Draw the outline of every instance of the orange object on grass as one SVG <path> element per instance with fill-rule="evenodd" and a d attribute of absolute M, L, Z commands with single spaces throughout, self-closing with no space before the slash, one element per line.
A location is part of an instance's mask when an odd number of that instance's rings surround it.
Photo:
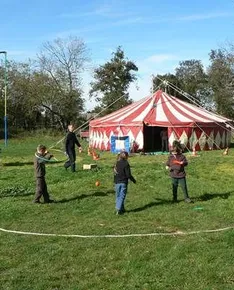
<path fill-rule="evenodd" d="M 99 160 L 100 157 L 99 154 L 98 154 L 93 150 L 92 154 L 93 160 Z"/>

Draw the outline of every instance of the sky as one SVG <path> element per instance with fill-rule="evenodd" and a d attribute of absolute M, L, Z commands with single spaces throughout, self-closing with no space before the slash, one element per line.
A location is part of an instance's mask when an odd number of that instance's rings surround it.
<path fill-rule="evenodd" d="M 91 67 L 97 67 L 109 61 L 118 46 L 122 47 L 127 58 L 135 62 L 139 70 L 137 74 L 137 83 L 131 85 L 129 92 L 131 100 L 138 100 L 150 94 L 152 75 L 168 73 L 173 73 L 180 61 L 191 59 L 201 60 L 205 68 L 209 65 L 209 53 L 211 49 L 217 49 L 224 46 L 229 42 L 234 42 L 234 0 L 146 0 L 142 1 L 138 0 L 55 0 L 1 0 L 0 11 L 0 50 L 6 50 L 9 60 L 23 61 L 36 56 L 45 41 L 52 41 L 58 37 L 66 38 L 71 35 L 81 38 L 89 50 L 92 63 Z M 89 100 L 88 94 L 89 88 L 89 83 L 92 79 L 92 71 L 88 70 L 84 76 L 83 87 L 87 110 L 94 108 L 95 102 Z"/>

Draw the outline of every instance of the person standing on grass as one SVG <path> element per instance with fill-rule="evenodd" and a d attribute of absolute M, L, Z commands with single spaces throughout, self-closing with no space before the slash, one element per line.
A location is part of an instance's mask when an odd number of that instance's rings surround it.
<path fill-rule="evenodd" d="M 161 151 L 164 152 L 164 151 L 168 152 L 168 133 L 166 128 L 165 128 L 160 132 L 161 142 Z"/>
<path fill-rule="evenodd" d="M 64 166 L 67 171 L 67 168 L 71 167 L 71 171 L 74 172 L 76 171 L 75 164 L 76 158 L 75 145 L 77 145 L 79 149 L 79 152 L 82 152 L 82 148 L 77 138 L 75 133 L 72 131 L 74 131 L 74 127 L 71 123 L 69 126 L 68 124 L 68 133 L 65 140 L 65 149 L 67 156 L 68 154 L 69 159 L 65 162 Z"/>
<path fill-rule="evenodd" d="M 166 169 L 169 169 L 170 174 L 172 182 L 173 200 L 173 202 L 177 202 L 177 196 L 178 184 L 180 184 L 184 194 L 184 198 L 185 202 L 189 203 L 193 203 L 193 201 L 189 198 L 187 186 L 186 181 L 186 175 L 184 167 L 188 165 L 187 159 L 186 158 L 182 153 L 182 147 L 180 143 L 180 142 L 175 140 L 173 143 L 172 147 L 172 151 L 166 163 Z"/>
<path fill-rule="evenodd" d="M 42 195 L 44 199 L 44 203 L 50 203 L 54 201 L 50 199 L 47 189 L 47 185 L 45 179 L 46 172 L 45 167 L 45 163 L 53 157 L 53 155 L 49 154 L 49 153 L 44 145 L 38 145 L 37 150 L 35 154 L 34 165 L 36 180 L 36 192 L 35 197 L 33 202 L 36 203 L 40 203 L 40 199 Z"/>
<path fill-rule="evenodd" d="M 122 151 L 118 156 L 117 162 L 116 163 L 114 167 L 114 178 L 116 197 L 116 215 L 119 215 L 124 214 L 125 210 L 124 204 L 127 193 L 128 183 L 129 178 L 133 183 L 137 183 L 134 177 L 132 176 L 129 163 L 128 162 L 128 152 Z"/>

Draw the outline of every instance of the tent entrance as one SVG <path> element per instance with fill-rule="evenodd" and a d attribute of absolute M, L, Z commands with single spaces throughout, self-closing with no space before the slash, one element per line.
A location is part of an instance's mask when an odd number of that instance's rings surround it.
<path fill-rule="evenodd" d="M 164 130 L 166 129 L 166 130 L 168 129 L 164 127 L 148 126 L 144 124 L 143 128 L 144 148 L 144 152 L 158 152 L 162 150 L 162 145 L 160 133 Z"/>

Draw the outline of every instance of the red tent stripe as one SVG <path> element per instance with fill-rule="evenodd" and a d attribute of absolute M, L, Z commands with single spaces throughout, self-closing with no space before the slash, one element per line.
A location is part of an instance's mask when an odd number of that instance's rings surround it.
<path fill-rule="evenodd" d="M 150 125 L 161 126 L 170 126 L 174 125 L 181 126 L 189 126 L 197 122 L 197 123 L 226 122 L 230 120 L 216 114 L 208 112 L 207 111 L 192 104 L 188 103 L 166 94 L 159 90 L 151 96 L 142 99 L 136 102 L 108 115 L 91 121 L 89 125 L 93 127 L 98 126 L 100 127 L 105 126 L 114 126 L 118 125 L 125 126 L 138 126 L 144 122 L 148 122 Z"/>
<path fill-rule="evenodd" d="M 192 122 L 192 120 L 188 118 L 187 118 L 182 114 L 178 111 L 177 111 L 171 102 L 171 100 L 166 96 L 162 95 L 162 105 L 166 115 L 168 116 L 168 120 L 169 120 L 171 124 L 176 124 L 184 122 L 189 123 L 187 122 Z"/>
<path fill-rule="evenodd" d="M 127 114 L 121 115 L 116 117 L 116 122 L 120 122 L 121 120 L 121 124 L 123 122 L 126 122 L 130 120 L 134 122 L 135 121 L 134 118 L 139 115 L 142 111 L 145 111 L 145 109 L 147 106 L 149 102 L 149 98 L 148 100 L 145 100 L 145 102 L 141 104 L 140 104 L 136 107 L 130 112 Z M 141 120 L 142 122 L 142 119 Z"/>
<path fill-rule="evenodd" d="M 143 121 L 149 112 L 152 110 L 154 102 L 154 98 L 152 98 L 149 100 L 150 101 L 146 103 L 144 107 L 144 109 L 143 111 L 141 107 L 140 109 L 141 109 L 133 120 L 133 122 L 136 122 Z"/>
<path fill-rule="evenodd" d="M 126 115 L 126 116 L 131 114 L 135 111 L 134 110 L 138 109 L 138 107 L 141 107 L 144 103 L 148 101 L 148 97 L 139 101 L 127 106 L 108 115 L 91 121 L 91 125 L 98 124 L 105 122 L 107 122 L 112 121 L 117 122 L 117 118 L 123 119 L 123 116 Z"/>
<path fill-rule="evenodd" d="M 214 122 L 222 122 L 227 121 L 229 120 L 223 117 L 218 115 L 211 112 L 206 111 L 205 109 L 201 108 L 189 103 L 187 103 L 177 99 L 174 97 L 173 99 L 179 104 L 180 104 L 188 109 L 189 111 L 194 113 L 198 115 L 198 116 L 202 116 L 203 118 L 207 118 L 207 122 L 213 121 Z M 202 120 L 200 121 L 204 121 L 204 122 L 206 121 Z"/>
<path fill-rule="evenodd" d="M 190 120 L 190 122 L 212 122 L 215 121 L 211 118 L 204 117 L 204 115 L 200 114 L 200 112 L 195 111 L 188 109 L 188 107 L 186 103 L 184 102 L 180 104 L 174 99 L 170 98 L 171 100 L 170 99 L 171 104 L 174 108 L 176 112 L 174 113 L 177 114 L 177 112 L 178 112 L 184 116 L 186 118 Z M 182 118 L 180 121 L 182 121 L 183 122 Z"/>
<path fill-rule="evenodd" d="M 127 106 L 119 110 L 105 116 L 100 118 L 98 118 L 92 121 L 92 123 L 100 123 L 104 122 L 109 121 L 116 118 L 117 115 L 118 117 L 118 115 L 126 113 L 127 111 L 131 111 L 132 109 L 132 105 L 128 105 L 130 106 Z M 134 107 L 135 106 L 138 104 L 134 103 Z"/>

